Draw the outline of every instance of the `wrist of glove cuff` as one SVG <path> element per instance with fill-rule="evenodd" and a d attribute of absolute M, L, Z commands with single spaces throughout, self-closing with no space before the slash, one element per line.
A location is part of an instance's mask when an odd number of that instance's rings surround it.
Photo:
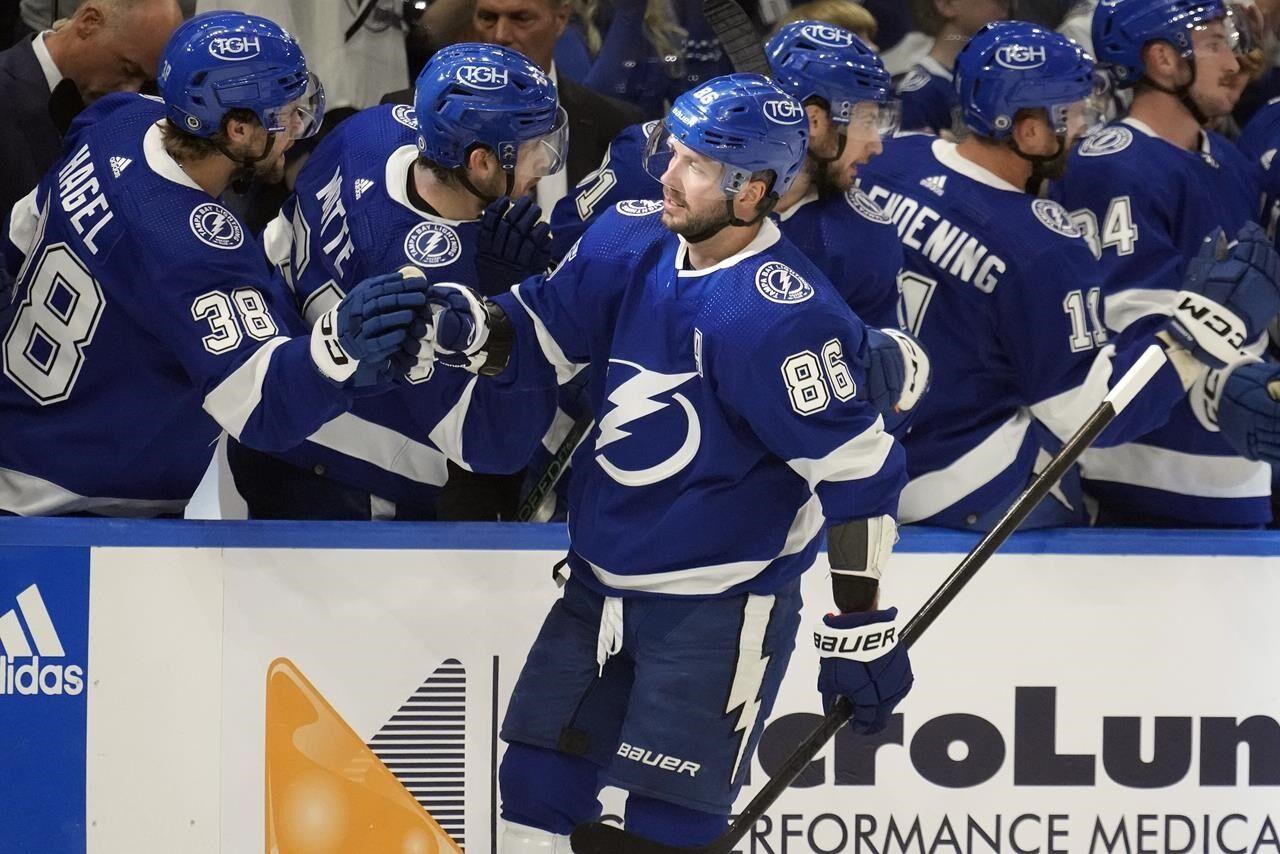
<path fill-rule="evenodd" d="M 318 371 L 328 379 L 337 384 L 344 384 L 354 376 L 359 366 L 359 361 L 353 357 L 343 348 L 338 331 L 338 306 L 335 306 L 318 318 L 313 327 L 310 339 L 310 355 Z"/>

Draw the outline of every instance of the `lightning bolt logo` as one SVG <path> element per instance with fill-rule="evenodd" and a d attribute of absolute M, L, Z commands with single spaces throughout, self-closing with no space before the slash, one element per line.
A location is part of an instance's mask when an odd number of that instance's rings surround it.
<path fill-rule="evenodd" d="M 220 212 L 213 214 L 212 222 L 208 227 L 210 234 L 216 236 L 221 233 L 226 222 L 226 215 Z"/>
<path fill-rule="evenodd" d="M 726 715 L 736 715 L 734 733 L 740 733 L 739 749 L 730 773 L 730 782 L 736 779 L 761 709 L 761 692 L 771 655 L 764 653 L 764 642 L 770 618 L 775 602 L 775 597 L 750 595 L 744 607 L 743 621 L 734 676 L 725 710 Z"/>
<path fill-rule="evenodd" d="M 622 428 L 668 407 L 671 403 L 659 402 L 655 399 L 697 376 L 696 372 L 669 375 L 647 370 L 641 365 L 615 358 L 610 364 L 619 364 L 636 370 L 637 374 L 623 382 L 606 397 L 613 406 L 601 419 L 595 448 L 597 452 L 633 434 Z M 672 401 L 680 405 L 686 416 L 688 426 L 682 446 L 671 456 L 656 465 L 640 470 L 625 470 L 610 462 L 603 453 L 597 453 L 596 460 L 603 470 L 620 484 L 632 487 L 652 485 L 668 478 L 683 470 L 695 457 L 700 446 L 701 435 L 700 422 L 692 403 L 682 394 L 673 394 Z"/>
<path fill-rule="evenodd" d="M 442 235 L 438 232 L 432 232 L 425 245 L 421 249 L 423 255 L 428 256 L 434 255 L 437 249 L 443 241 Z"/>

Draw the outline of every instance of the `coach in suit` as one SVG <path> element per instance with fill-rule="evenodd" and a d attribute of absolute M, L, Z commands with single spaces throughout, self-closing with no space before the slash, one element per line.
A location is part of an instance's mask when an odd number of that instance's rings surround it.
<path fill-rule="evenodd" d="M 137 91 L 147 81 L 155 77 L 159 56 L 170 34 L 182 22 L 182 14 L 175 0 L 88 0 L 77 9 L 75 15 L 57 30 L 38 33 L 0 53 L 0 221 L 5 218 L 15 203 L 31 191 L 55 161 L 60 148 L 60 131 L 51 113 L 50 100 L 55 88 L 72 99 L 89 102 L 113 91 Z"/>

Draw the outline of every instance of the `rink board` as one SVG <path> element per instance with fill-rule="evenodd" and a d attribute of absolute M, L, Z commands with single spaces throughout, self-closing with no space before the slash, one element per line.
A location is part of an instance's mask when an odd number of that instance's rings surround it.
<path fill-rule="evenodd" d="M 430 526 L 0 520 L 0 853 L 224 854 L 267 851 L 274 822 L 278 851 L 352 851 L 333 842 L 364 821 L 418 827 L 420 814 L 336 784 L 323 756 L 335 743 L 371 744 L 395 775 L 471 851 L 494 851 L 498 725 L 524 656 L 557 592 L 549 570 L 566 545 L 563 529 L 550 526 Z M 740 852 L 1280 852 L 1280 620 L 1280 536 L 1264 533 L 1074 533 L 1020 535 L 1001 551 L 912 651 L 918 684 L 887 732 L 871 739 L 844 733 L 806 770 Z M 750 776 L 760 783 L 817 720 L 816 665 L 803 631 Z M 911 614 L 974 540 L 958 533 L 908 531 L 885 582 L 885 599 Z M 267 691 L 272 664 L 309 686 L 304 714 L 323 721 L 308 730 L 268 729 L 268 720 L 298 722 L 298 695 Z M 828 582 L 819 570 L 806 577 L 807 621 L 830 606 Z M 617 792 L 605 792 L 606 811 L 619 812 Z"/>

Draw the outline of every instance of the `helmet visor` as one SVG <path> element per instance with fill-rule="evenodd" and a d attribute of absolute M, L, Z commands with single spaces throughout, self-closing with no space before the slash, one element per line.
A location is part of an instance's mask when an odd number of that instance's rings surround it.
<path fill-rule="evenodd" d="M 877 139 L 882 140 L 894 136 L 899 129 L 901 120 L 901 101 L 894 97 L 885 102 L 867 101 L 855 102 L 852 106 L 846 132 L 852 141 L 870 142 Z"/>
<path fill-rule="evenodd" d="M 567 114 L 562 107 L 557 107 L 556 119 L 552 129 L 543 135 L 525 140 L 520 144 L 516 164 L 517 178 L 539 178 L 554 174 L 564 169 L 568 142 Z"/>
<path fill-rule="evenodd" d="M 665 123 L 659 123 L 648 136 L 643 162 L 645 171 L 669 189 L 690 199 L 721 200 L 733 198 L 745 186 L 750 175 L 697 152 L 682 143 L 672 135 Z"/>
<path fill-rule="evenodd" d="M 1115 101 L 1111 96 L 1106 77 L 1100 74 L 1095 76 L 1094 89 L 1091 94 L 1079 100 L 1052 105 L 1047 111 L 1056 133 L 1066 138 L 1069 144 L 1098 132 L 1113 116 Z"/>
<path fill-rule="evenodd" d="M 1240 22 L 1234 14 L 1228 14 L 1223 17 L 1196 25 L 1190 28 L 1194 55 L 1197 61 L 1219 59 L 1228 54 L 1243 55 L 1249 48 L 1250 37 L 1240 29 Z"/>
<path fill-rule="evenodd" d="M 304 139 L 317 133 L 323 120 L 325 105 L 325 98 L 323 86 L 315 74 L 308 71 L 307 87 L 300 97 L 284 105 L 265 109 L 262 120 L 270 133 L 283 135 L 292 140 Z"/>

